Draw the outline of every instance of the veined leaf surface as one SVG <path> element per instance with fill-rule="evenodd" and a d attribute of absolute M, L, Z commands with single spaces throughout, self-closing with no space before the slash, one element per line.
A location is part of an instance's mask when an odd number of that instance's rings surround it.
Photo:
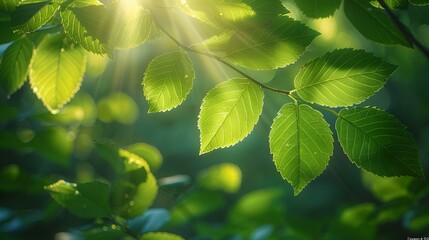
<path fill-rule="evenodd" d="M 24 33 L 28 32 L 32 32 L 36 30 L 44 25 L 53 18 L 55 14 L 59 9 L 60 5 L 49 1 L 37 0 L 24 0 L 19 3 L 12 15 L 12 28 L 15 32 Z"/>
<path fill-rule="evenodd" d="M 349 109 L 344 109 L 340 111 L 337 119 L 336 126 L 339 141 L 344 151 L 353 163 L 362 168 L 368 171 L 381 176 L 408 176 L 423 177 L 423 169 L 418 155 L 417 146 L 414 139 L 401 122 L 387 112 L 373 108 L 353 108 Z"/>
<path fill-rule="evenodd" d="M 211 52 L 221 52 L 224 59 L 234 64 L 257 70 L 270 70 L 283 67 L 296 61 L 302 55 L 306 48 L 319 33 L 307 27 L 301 23 L 285 16 L 272 18 L 268 24 L 256 24 L 251 27 L 241 29 L 237 29 L 231 34 L 222 34 L 206 40 L 205 45 Z"/>
<path fill-rule="evenodd" d="M 295 90 L 305 101 L 312 102 L 333 107 L 344 106 L 360 103 L 377 92 L 385 83 L 395 70 L 396 66 L 388 63 L 362 50 L 344 49 L 340 49 L 326 54 L 307 63 L 300 71 L 294 80 Z"/>
<path fill-rule="evenodd" d="M 73 214 L 80 217 L 87 218 L 106 217 L 110 212 L 108 203 L 109 197 L 109 188 L 107 184 L 97 181 L 78 184 L 65 182 L 64 180 L 59 180 L 59 181 L 44 188 L 49 191 L 53 199 L 60 205 L 68 210 Z"/>
<path fill-rule="evenodd" d="M 0 66 L 0 85 L 5 92 L 9 95 L 13 94 L 16 91 L 23 85 L 27 78 L 29 65 L 33 54 L 33 43 L 25 37 L 21 39 L 16 41 L 8 47 L 3 56 Z"/>
<path fill-rule="evenodd" d="M 279 112 L 273 123 L 270 133 L 270 150 L 273 155 L 276 167 L 284 179 L 285 179 L 293 186 L 295 196 L 310 182 L 324 171 L 328 164 L 329 160 L 333 153 L 333 140 L 332 133 L 327 122 L 323 118 L 321 113 L 306 105 L 285 104 Z"/>
<path fill-rule="evenodd" d="M 257 122 L 262 111 L 263 101 L 263 93 L 260 87 L 249 80 L 240 78 L 235 78 L 219 84 L 214 89 L 210 90 L 204 98 L 199 117 L 198 125 L 200 130 L 200 139 L 201 143 L 200 150 L 200 155 L 218 148 L 228 147 L 235 144 L 243 139 L 252 131 L 254 126 Z"/>
<path fill-rule="evenodd" d="M 146 70 L 143 80 L 143 88 L 144 94 L 149 103 L 149 112 L 161 112 L 170 110 L 181 104 L 189 93 L 192 87 L 195 76 L 192 64 L 187 54 L 184 52 L 179 51 L 179 52 L 168 53 L 159 56 L 152 60 Z"/>
<path fill-rule="evenodd" d="M 106 48 L 100 41 L 100 40 L 89 35 L 88 36 L 87 30 L 84 25 L 80 22 L 76 15 L 71 9 L 77 7 L 98 6 L 102 4 L 97 0 L 77 0 L 79 1 L 74 1 L 63 10 L 60 12 L 61 18 L 61 22 L 63 26 L 66 33 L 75 41 L 87 50 L 97 54 L 103 54 L 107 52 Z"/>
<path fill-rule="evenodd" d="M 344 3 L 344 11 L 347 17 L 350 21 L 361 34 L 365 37 L 375 42 L 383 44 L 391 45 L 396 44 L 411 47 L 410 42 L 409 44 L 402 34 L 389 18 L 384 11 L 373 6 L 366 0 L 345 0 Z"/>
<path fill-rule="evenodd" d="M 38 46 L 34 55 L 30 69 L 30 84 L 35 94 L 52 113 L 56 113 L 60 109 L 71 99 L 80 87 L 85 69 L 86 56 L 84 50 L 74 44 L 68 44 L 63 35 L 47 35 Z"/>

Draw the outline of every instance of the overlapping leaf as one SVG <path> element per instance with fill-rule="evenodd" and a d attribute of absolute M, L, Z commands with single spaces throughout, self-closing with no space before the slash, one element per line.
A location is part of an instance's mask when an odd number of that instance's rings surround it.
<path fill-rule="evenodd" d="M 175 234 L 163 232 L 152 232 L 144 234 L 143 234 L 140 240 L 183 240 L 185 239 L 180 236 Z"/>
<path fill-rule="evenodd" d="M 327 105 L 332 107 L 343 106 L 347 106 L 359 103 L 371 96 L 383 87 L 388 78 L 395 71 L 396 66 L 385 62 L 381 59 L 376 57 L 371 54 L 361 50 L 345 49 L 340 49 L 326 54 L 307 63 L 300 71 L 295 79 L 295 91 L 305 100 L 309 102 L 315 102 L 322 105 Z"/>
<path fill-rule="evenodd" d="M 328 17 L 334 14 L 334 13 L 339 7 L 341 3 L 341 0 L 295 0 L 296 4 L 307 17 L 316 18 L 323 18 Z"/>
<path fill-rule="evenodd" d="M 58 111 L 65 104 L 71 99 L 80 87 L 85 69 L 85 63 L 86 59 L 84 50 L 73 44 L 68 44 L 63 35 L 47 35 L 38 46 L 34 55 L 30 69 L 30 84 L 34 92 L 37 96 L 50 111 L 54 113 Z"/>
<path fill-rule="evenodd" d="M 77 0 L 68 5 L 65 9 L 60 12 L 61 18 L 61 22 L 63 26 L 65 31 L 72 39 L 78 43 L 87 50 L 97 54 L 103 54 L 107 52 L 106 48 L 100 41 L 100 40 L 93 37 L 89 35 L 85 27 L 79 20 L 76 15 L 71 9 L 71 8 L 91 6 L 98 6 L 102 4 L 97 0 Z"/>
<path fill-rule="evenodd" d="M 107 184 L 97 181 L 78 184 L 65 182 L 63 179 L 53 184 L 45 187 L 45 189 L 49 191 L 53 199 L 60 205 L 68 210 L 73 214 L 80 217 L 87 218 L 106 217 L 110 212 L 108 203 L 109 195 L 109 188 Z"/>
<path fill-rule="evenodd" d="M 181 104 L 189 93 L 192 87 L 195 76 L 191 61 L 186 53 L 178 51 L 180 52 L 168 53 L 157 57 L 151 61 L 147 68 L 142 82 L 144 94 L 150 105 L 149 112 L 161 112 L 170 110 Z"/>
<path fill-rule="evenodd" d="M 187 0 L 185 4 L 181 6 L 189 15 L 198 19 L 203 22 L 207 23 L 214 26 L 223 27 L 231 27 L 236 24 L 243 23 L 247 20 L 251 18 L 256 14 L 254 10 L 248 5 L 244 3 L 240 0 L 227 0 L 229 1 L 221 0 Z"/>
<path fill-rule="evenodd" d="M 268 24 L 257 24 L 248 28 L 238 29 L 231 34 L 224 34 L 208 40 L 205 45 L 211 52 L 222 52 L 222 57 L 232 63 L 241 66 L 257 70 L 269 70 L 283 67 L 296 61 L 302 55 L 306 48 L 319 33 L 307 27 L 301 23 L 293 20 L 285 16 L 273 18 Z"/>
<path fill-rule="evenodd" d="M 101 5 L 97 6 L 77 7 L 71 9 L 77 19 L 86 29 L 89 36 L 99 40 L 103 43 L 107 44 L 108 47 L 113 48 L 126 49 L 134 47 L 142 43 L 147 40 L 153 27 L 153 19 L 148 10 L 139 5 L 137 1 L 119 1 L 107 6 Z"/>
<path fill-rule="evenodd" d="M 368 1 L 356 0 L 346 0 L 344 3 L 344 10 L 347 17 L 350 21 L 361 34 L 367 38 L 375 42 L 383 44 L 391 45 L 396 44 L 411 47 L 410 43 L 406 40 L 402 34 L 385 13 L 380 9 L 373 7 Z"/>
<path fill-rule="evenodd" d="M 284 179 L 285 179 L 293 186 L 295 196 L 310 182 L 324 171 L 328 164 L 330 157 L 333 153 L 333 140 L 332 133 L 327 123 L 323 118 L 322 114 L 307 105 L 302 105 L 286 104 L 280 110 L 272 125 L 270 135 L 270 150 L 273 155 L 276 167 Z"/>
<path fill-rule="evenodd" d="M 21 39 L 16 41 L 11 45 L 8 48 L 4 54 L 0 66 L 0 85 L 3 90 L 9 95 L 10 95 L 20 88 L 23 85 L 27 78 L 29 65 L 33 52 L 33 43 L 25 37 Z"/>
<path fill-rule="evenodd" d="M 338 138 L 343 149 L 352 162 L 368 171 L 381 176 L 410 176 L 423 177 L 423 172 L 421 163 L 419 159 L 416 143 L 412 136 L 401 122 L 387 112 L 373 108 L 354 108 L 350 109 L 344 109 L 339 112 L 338 118 L 336 124 L 336 129 L 338 134 Z"/>
<path fill-rule="evenodd" d="M 207 94 L 204 98 L 199 117 L 198 125 L 200 130 L 200 139 L 201 143 L 200 150 L 200 155 L 218 148 L 228 147 L 235 144 L 243 139 L 252 131 L 254 126 L 257 122 L 262 111 L 263 101 L 263 92 L 259 86 L 247 79 L 235 78 L 219 84 Z"/>
<path fill-rule="evenodd" d="M 12 29 L 17 32 L 23 33 L 30 32 L 34 31 L 41 27 L 51 20 L 60 7 L 60 5 L 49 1 L 37 0 L 24 0 L 19 3 L 12 15 Z"/>

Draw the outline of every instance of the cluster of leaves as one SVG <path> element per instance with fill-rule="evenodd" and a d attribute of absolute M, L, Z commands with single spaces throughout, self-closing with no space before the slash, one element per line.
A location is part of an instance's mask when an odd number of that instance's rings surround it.
<path fill-rule="evenodd" d="M 182 103 L 192 88 L 195 75 L 189 53 L 200 54 L 216 60 L 242 74 L 244 78 L 233 78 L 219 84 L 207 93 L 202 104 L 198 122 L 201 143 L 200 154 L 234 145 L 245 138 L 253 129 L 262 111 L 264 94 L 262 88 L 284 94 L 294 101 L 283 106 L 274 120 L 269 138 L 271 152 L 278 171 L 293 186 L 296 195 L 311 181 L 325 170 L 333 151 L 333 134 L 328 124 L 315 106 L 335 114 L 338 118 L 335 127 L 340 144 L 352 162 L 363 169 L 381 176 L 407 176 L 424 177 L 415 142 L 411 135 L 396 118 L 384 111 L 373 107 L 350 107 L 362 102 L 380 90 L 395 70 L 395 66 L 363 50 L 349 49 L 336 49 L 306 63 L 295 77 L 294 84 L 295 88 L 289 91 L 272 88 L 263 84 L 241 71 L 238 67 L 260 70 L 268 70 L 282 68 L 297 61 L 313 40 L 319 33 L 286 15 L 290 12 L 277 0 L 264 1 L 250 0 L 196 0 L 164 2 L 147 1 L 113 1 L 105 3 L 83 0 L 57 1 L 27 1 L 1 0 L 0 10 L 10 14 L 9 22 L 13 42 L 5 52 L 0 68 L 1 86 L 9 96 L 22 86 L 28 75 L 32 90 L 52 114 L 58 112 L 74 95 L 80 87 L 85 69 L 86 51 L 113 56 L 113 49 L 128 49 L 143 43 L 156 32 L 162 32 L 179 46 L 177 51 L 160 55 L 152 60 L 145 72 L 142 85 L 145 96 L 150 106 L 149 112 L 161 112 L 171 110 Z M 395 44 L 411 47 L 416 43 L 411 41 L 396 27 L 375 1 L 344 0 L 344 10 L 347 17 L 364 36 L 378 43 Z M 158 20 L 159 10 L 177 7 L 189 16 L 214 27 L 218 33 L 201 43 L 189 47 L 183 44 L 163 27 Z M 315 12 L 317 1 L 296 1 L 298 5 L 308 17 L 325 17 L 331 15 L 342 3 L 338 1 L 326 1 L 322 10 Z M 402 7 L 408 1 L 389 1 L 391 7 Z M 346 107 L 337 113 L 331 108 Z M 411 2 L 424 5 L 427 1 Z"/>

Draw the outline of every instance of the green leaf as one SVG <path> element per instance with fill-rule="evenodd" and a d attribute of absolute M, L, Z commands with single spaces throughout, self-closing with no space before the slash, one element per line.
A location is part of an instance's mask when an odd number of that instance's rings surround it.
<path fill-rule="evenodd" d="M 141 236 L 140 240 L 183 240 L 185 239 L 180 236 L 175 234 L 162 232 L 150 232 L 152 233 L 147 233 Z"/>
<path fill-rule="evenodd" d="M 135 217 L 142 214 L 151 206 L 157 195 L 158 191 L 158 187 L 156 179 L 150 170 L 149 166 L 146 161 L 145 161 L 137 155 L 122 149 L 118 149 L 118 154 L 123 163 L 124 167 L 120 175 L 120 179 L 116 181 L 112 189 L 112 193 L 110 201 L 115 211 L 119 213 L 122 216 L 129 218 Z"/>
<path fill-rule="evenodd" d="M 367 172 L 363 172 L 362 175 L 364 184 L 370 189 L 374 196 L 383 202 L 389 202 L 396 199 L 400 198 L 409 197 L 411 198 L 411 193 L 409 190 L 411 183 L 412 177 L 394 177 L 386 178 L 375 175 Z"/>
<path fill-rule="evenodd" d="M 55 14 L 59 9 L 60 5 L 53 3 L 49 1 L 35 0 L 25 0 L 21 1 L 15 10 L 12 15 L 12 29 L 16 32 L 24 33 L 28 32 L 32 32 L 36 30 L 44 25 L 53 18 Z"/>
<path fill-rule="evenodd" d="M 344 49 L 340 49 L 326 54 L 307 63 L 300 71 L 295 79 L 295 90 L 303 100 L 310 102 L 315 102 L 321 105 L 325 105 L 333 107 L 344 106 L 348 106 L 359 103 L 376 93 L 385 83 L 395 70 L 396 66 L 388 63 L 362 50 Z"/>
<path fill-rule="evenodd" d="M 385 3 L 391 8 L 398 9 L 403 8 L 408 6 L 408 0 L 384 0 Z M 371 0 L 371 4 L 375 6 L 376 7 L 381 8 L 383 7 L 379 4 L 378 0 Z"/>
<path fill-rule="evenodd" d="M 80 87 L 85 69 L 85 65 L 86 57 L 83 49 L 73 44 L 68 44 L 62 35 L 47 35 L 39 45 L 33 57 L 30 69 L 30 84 L 34 92 L 37 96 L 41 100 L 48 110 L 54 113 L 58 112 L 74 95 Z"/>
<path fill-rule="evenodd" d="M 78 19 L 74 12 L 70 9 L 74 7 L 95 6 L 102 4 L 97 0 L 78 0 L 72 2 L 68 7 L 60 12 L 61 18 L 61 22 L 64 28 L 64 30 L 68 35 L 72 39 L 76 42 L 80 44 L 83 48 L 91 52 L 98 54 L 103 54 L 108 52 L 105 46 L 101 44 L 99 40 L 94 38 L 91 36 L 87 35 L 87 30 Z"/>
<path fill-rule="evenodd" d="M 256 13 L 250 6 L 244 3 L 240 0 L 230 0 L 226 1 L 222 0 L 187 0 L 186 4 L 182 4 L 182 8 L 184 9 L 187 14 L 200 20 L 201 21 L 214 26 L 220 27 L 233 28 L 235 24 L 245 23 L 248 19 L 253 17 Z"/>
<path fill-rule="evenodd" d="M 127 125 L 133 124 L 137 119 L 139 110 L 137 105 L 133 98 L 122 92 L 115 92 L 106 97 L 102 98 L 98 103 L 98 117 L 101 121 L 109 123 L 113 121 L 119 122 L 119 123 Z"/>
<path fill-rule="evenodd" d="M 198 125 L 200 130 L 200 139 L 201 141 L 200 154 L 206 153 L 215 149 L 227 147 L 235 144 L 242 140 L 252 131 L 254 126 L 257 122 L 262 111 L 263 101 L 263 92 L 259 86 L 247 79 L 235 78 L 219 84 L 214 89 L 210 90 L 204 98 L 199 117 Z"/>
<path fill-rule="evenodd" d="M 226 39 L 228 35 L 214 37 L 219 41 L 208 40 L 210 44 L 206 47 L 213 52 L 222 52 L 221 57 L 234 64 L 257 70 L 269 70 L 283 67 L 296 61 L 302 55 L 306 48 L 319 33 L 307 27 L 301 23 L 285 16 L 271 19 L 268 24 L 255 24 L 250 27 L 239 29 L 232 33 L 230 38 Z M 210 45 L 215 45 L 216 47 L 212 49 Z"/>
<path fill-rule="evenodd" d="M 323 18 L 328 17 L 333 15 L 334 13 L 339 7 L 341 3 L 341 0 L 294 0 L 296 4 L 300 9 L 307 17 L 314 18 Z"/>
<path fill-rule="evenodd" d="M 20 1 L 21 0 L 0 0 L 0 11 L 3 11 L 10 14 L 11 13 L 13 12 Z"/>
<path fill-rule="evenodd" d="M 296 195 L 310 182 L 322 173 L 327 166 L 330 158 L 333 153 L 333 140 L 332 133 L 327 122 L 323 118 L 322 114 L 307 105 L 302 105 L 286 104 L 280 110 L 272 125 L 269 139 L 270 145 L 270 152 L 273 154 L 275 166 L 285 180 L 286 179 L 294 188 L 294 194 Z"/>
<path fill-rule="evenodd" d="M 92 182 L 78 184 L 65 182 L 64 180 L 59 180 L 59 181 L 51 185 L 45 187 L 46 190 L 50 192 L 52 198 L 60 205 L 68 210 L 73 214 L 79 217 L 87 218 L 106 217 L 110 212 L 108 203 L 109 193 L 109 187 L 104 183 L 96 181 Z"/>
<path fill-rule="evenodd" d="M 429 0 L 409 0 L 409 2 L 415 5 L 429 5 Z"/>
<path fill-rule="evenodd" d="M 4 54 L 0 66 L 0 84 L 1 88 L 5 91 L 7 95 L 10 95 L 19 89 L 23 85 L 27 78 L 30 61 L 32 57 L 33 51 L 33 43 L 25 37 L 21 39 L 16 41 L 11 45 L 7 49 Z"/>
<path fill-rule="evenodd" d="M 170 110 L 181 104 L 189 93 L 192 87 L 195 76 L 192 64 L 188 56 L 185 52 L 177 52 L 169 53 L 158 56 L 150 62 L 147 69 L 146 69 L 142 84 L 145 97 L 149 103 L 149 112 L 162 112 Z"/>
<path fill-rule="evenodd" d="M 96 6 L 77 7 L 71 9 L 77 18 L 78 21 L 86 28 L 88 35 L 99 40 L 111 48 L 115 48 L 126 49 L 134 47 L 146 41 L 150 34 L 153 23 L 153 19 L 149 11 L 140 6 L 137 1 L 120 1 L 105 7 L 104 5 Z"/>
<path fill-rule="evenodd" d="M 419 159 L 416 143 L 412 136 L 401 122 L 387 112 L 373 108 L 352 108 L 350 109 L 344 109 L 339 112 L 336 127 L 339 141 L 344 151 L 353 163 L 365 170 L 381 176 L 410 176 L 423 177 L 423 171 L 421 163 Z"/>
<path fill-rule="evenodd" d="M 127 150 L 137 155 L 146 161 L 149 165 L 151 170 L 154 171 L 158 170 L 161 166 L 163 162 L 163 157 L 159 150 L 155 147 L 151 145 L 144 143 L 135 143 L 124 148 Z"/>
<path fill-rule="evenodd" d="M 410 43 L 406 40 L 402 34 L 383 10 L 374 7 L 366 0 L 365 1 L 359 0 L 346 0 L 344 3 L 344 10 L 347 17 L 350 21 L 361 34 L 365 37 L 375 42 L 388 45 L 392 45 L 396 44 L 401 45 L 408 47 L 411 47 Z"/>
<path fill-rule="evenodd" d="M 220 190 L 224 191 L 228 193 L 235 193 L 240 189 L 242 177 L 241 170 L 237 165 L 229 163 L 224 163 L 222 164 L 216 165 L 204 170 L 198 174 L 198 182 L 200 186 L 206 189 L 213 190 Z"/>

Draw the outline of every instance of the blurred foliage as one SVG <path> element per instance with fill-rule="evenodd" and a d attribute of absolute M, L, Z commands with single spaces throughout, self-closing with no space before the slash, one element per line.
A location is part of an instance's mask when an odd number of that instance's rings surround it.
<path fill-rule="evenodd" d="M 197 123 L 199 107 L 205 93 L 217 83 L 237 75 L 209 60 L 202 60 L 194 66 L 199 80 L 181 107 L 168 113 L 146 114 L 149 107 L 142 97 L 140 82 L 149 60 L 174 46 L 170 43 L 160 40 L 126 51 L 118 51 L 114 61 L 95 55 L 89 55 L 84 83 L 78 95 L 56 115 L 50 114 L 32 93 L 28 84 L 9 98 L 4 92 L 0 93 L 0 239 L 133 239 L 130 233 L 145 239 L 175 240 L 181 238 L 165 232 L 175 233 L 186 239 L 261 239 L 403 239 L 414 236 L 429 237 L 429 180 L 403 177 L 381 178 L 360 170 L 351 164 L 343 153 L 336 150 L 329 166 L 319 178 L 295 197 L 291 188 L 276 172 L 269 153 L 268 142 L 259 140 L 268 136 L 272 119 L 285 99 L 270 93 L 265 94 L 269 102 L 264 108 L 260 121 L 252 135 L 232 149 L 223 149 L 201 156 L 197 155 L 199 146 Z M 292 1 L 284 1 L 285 6 L 291 11 L 290 16 L 305 22 L 322 33 L 308 49 L 309 54 L 290 66 L 275 71 L 247 72 L 264 82 L 286 89 L 293 87 L 293 78 L 306 61 L 334 48 L 353 47 L 369 50 L 400 66 L 397 72 L 382 91 L 368 101 L 393 113 L 405 124 L 416 138 L 425 173 L 429 172 L 429 85 L 427 71 L 429 63 L 418 51 L 399 46 L 383 46 L 367 41 L 346 21 L 343 11 L 336 11 L 332 18 L 308 19 Z M 59 205 L 70 206 L 61 200 L 53 200 L 44 188 L 60 180 L 77 185 L 98 182 L 108 189 L 109 214 L 91 214 L 91 219 L 75 217 L 73 208 L 64 209 Z M 429 33 L 428 6 L 420 7 L 410 5 L 407 10 L 398 12 L 401 18 L 424 44 L 429 45 Z M 0 14 L 0 44 L 6 43 L 17 37 L 5 27 L 7 15 Z M 193 32 L 206 33 L 212 29 L 193 21 L 196 30 L 181 34 L 185 40 L 200 38 Z M 0 55 L 4 53 L 5 45 L 0 45 Z M 327 120 L 333 127 L 334 118 Z M 68 197 L 67 201 L 80 201 Z M 76 208 L 84 206 L 78 202 Z"/>

